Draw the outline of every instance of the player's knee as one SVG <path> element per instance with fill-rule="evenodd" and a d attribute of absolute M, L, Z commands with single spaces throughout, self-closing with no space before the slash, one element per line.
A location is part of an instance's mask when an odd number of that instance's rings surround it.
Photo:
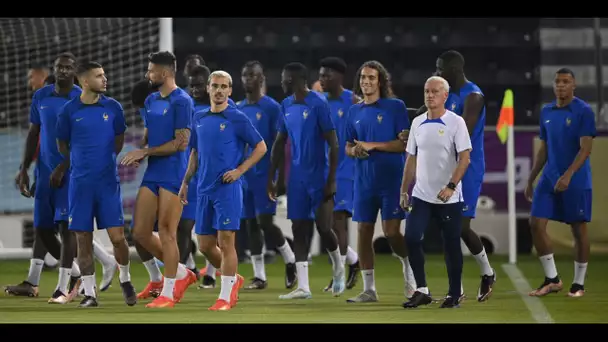
<path fill-rule="evenodd" d="M 207 256 L 211 250 L 217 248 L 217 243 L 216 239 L 211 237 L 205 236 L 200 236 L 199 239 L 199 251 Z"/>
<path fill-rule="evenodd" d="M 387 223 L 383 228 L 383 232 L 385 237 L 389 239 L 393 239 L 402 237 L 401 236 L 400 228 L 401 227 L 397 226 L 390 225 Z"/>
<path fill-rule="evenodd" d="M 110 228 L 112 229 L 108 229 L 108 235 L 111 242 L 115 247 L 125 242 L 126 241 L 125 239 L 124 230 L 120 228 Z"/>
<path fill-rule="evenodd" d="M 235 232 L 231 231 L 220 231 L 218 234 L 218 242 L 220 249 L 225 250 L 229 249 L 230 248 L 234 248 L 235 244 Z"/>
<path fill-rule="evenodd" d="M 533 234 L 545 232 L 545 227 L 544 220 L 536 217 L 531 216 L 529 220 L 530 228 Z"/>
<path fill-rule="evenodd" d="M 422 232 L 414 229 L 406 229 L 405 235 L 404 238 L 406 243 L 408 247 L 413 246 L 417 246 L 422 244 L 423 235 Z"/>

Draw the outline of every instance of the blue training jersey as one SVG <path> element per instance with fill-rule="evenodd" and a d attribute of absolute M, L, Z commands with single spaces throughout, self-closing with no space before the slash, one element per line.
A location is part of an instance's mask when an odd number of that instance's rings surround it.
<path fill-rule="evenodd" d="M 65 104 L 59 115 L 56 128 L 58 139 L 70 144 L 71 179 L 93 183 L 106 180 L 119 182 L 118 170 L 116 161 L 117 155 L 115 149 L 115 137 L 122 134 L 127 130 L 122 105 L 112 98 L 101 95 L 99 101 L 94 104 L 83 104 L 79 97 L 72 100 Z"/>
<path fill-rule="evenodd" d="M 596 137 L 596 131 L 595 116 L 589 104 L 575 96 L 571 103 L 559 109 L 555 101 L 543 107 L 540 114 L 540 139 L 546 142 L 547 148 L 547 161 L 541 176 L 550 181 L 554 187 L 557 181 L 561 177 L 574 161 L 580 149 L 580 138 L 585 136 Z M 592 188 L 591 168 L 589 158 L 587 158 L 582 166 L 573 174 L 568 189 L 584 190 Z"/>
<path fill-rule="evenodd" d="M 194 105 L 192 99 L 182 88 L 177 88 L 166 97 L 164 99 L 159 92 L 155 92 L 149 95 L 145 101 L 145 106 L 146 112 L 143 118 L 145 126 L 148 131 L 148 144 L 149 148 L 161 146 L 175 139 L 175 130 L 189 128 L 194 110 Z M 154 182 L 161 183 L 181 184 L 187 168 L 188 156 L 187 151 L 179 151 L 173 154 L 165 156 L 152 156 L 148 157 L 148 163 L 146 171 L 143 178 L 143 182 Z"/>
<path fill-rule="evenodd" d="M 248 103 L 247 99 L 237 102 L 237 108 L 245 114 L 262 137 L 270 151 L 274 143 L 277 134 L 278 122 L 282 114 L 280 104 L 270 97 L 265 95 L 260 100 L 255 103 Z M 270 157 L 270 153 L 267 153 L 260 161 L 245 174 L 245 178 L 250 185 L 256 182 L 266 181 L 269 171 L 271 162 Z M 247 145 L 246 156 L 249 156 L 256 146 Z"/>
<path fill-rule="evenodd" d="M 354 93 L 345 88 L 338 98 L 329 98 L 328 94 L 326 93 L 331 112 L 331 117 L 335 127 L 339 145 L 338 160 L 338 166 L 336 174 L 336 179 L 343 179 L 354 180 L 354 160 L 346 155 L 345 149 L 347 140 L 347 119 L 348 113 L 353 103 Z"/>
<path fill-rule="evenodd" d="M 349 111 L 347 121 L 347 141 L 354 143 L 354 140 L 369 142 L 388 142 L 398 139 L 398 134 L 405 129 L 409 129 L 410 124 L 406 106 L 402 100 L 393 98 L 382 98 L 371 104 L 360 103 L 353 105 Z M 373 150 L 366 159 L 355 159 L 355 180 L 354 189 L 356 193 L 378 194 L 382 195 L 386 192 L 399 191 L 402 178 L 405 159 L 405 150 L 400 153 L 396 153 Z"/>
<path fill-rule="evenodd" d="M 58 149 L 56 140 L 57 136 L 56 131 L 58 116 L 63 106 L 69 101 L 79 97 L 82 91 L 80 87 L 74 85 L 71 91 L 66 95 L 61 95 L 55 92 L 55 84 L 50 84 L 38 90 L 34 93 L 30 111 L 30 123 L 40 126 L 40 149 L 37 164 L 41 164 L 47 169 L 52 171 L 63 161 L 63 157 Z"/>
<path fill-rule="evenodd" d="M 288 135 L 291 141 L 291 162 L 289 182 L 295 181 L 323 187 L 328 172 L 327 145 L 323 134 L 336 129 L 331 119 L 331 111 L 327 100 L 324 95 L 310 90 L 303 102 L 295 102 L 294 94 L 284 99 L 281 105 L 283 114 L 279 122 L 278 131 Z"/>
<path fill-rule="evenodd" d="M 474 175 L 480 180 L 483 180 L 485 172 L 484 136 L 484 132 L 486 117 L 486 108 L 484 104 L 474 129 L 470 136 L 472 146 L 472 150 L 470 154 L 470 164 L 466 171 L 467 176 Z M 445 104 L 445 108 L 461 116 L 463 115 L 465 101 L 468 95 L 473 93 L 477 93 L 484 96 L 483 92 L 481 90 L 475 83 L 468 81 L 463 87 L 459 89 L 458 93 L 454 93 L 450 92 Z"/>
<path fill-rule="evenodd" d="M 255 146 L 263 139 L 245 114 L 234 107 L 228 106 L 223 112 L 214 113 L 209 109 L 197 112 L 192 120 L 192 133 L 190 141 L 190 147 L 196 149 L 198 156 L 198 172 L 199 180 L 197 190 L 198 196 L 210 193 L 223 184 L 222 177 L 226 172 L 237 168 L 243 160 L 245 145 Z M 241 177 L 237 182 L 242 185 Z"/>

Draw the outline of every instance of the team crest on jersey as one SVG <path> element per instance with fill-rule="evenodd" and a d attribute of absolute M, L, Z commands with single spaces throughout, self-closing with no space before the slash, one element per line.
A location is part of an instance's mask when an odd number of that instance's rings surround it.
<path fill-rule="evenodd" d="M 444 130 L 443 129 L 439 129 L 438 134 L 439 132 L 439 136 L 443 136 L 444 134 Z"/>
<path fill-rule="evenodd" d="M 258 121 L 261 120 L 262 116 L 263 115 L 259 112 L 257 113 L 256 114 L 256 118 Z"/>
<path fill-rule="evenodd" d="M 337 113 L 339 117 L 342 117 L 344 113 L 342 109 L 340 108 Z"/>
<path fill-rule="evenodd" d="M 218 127 L 220 127 L 220 131 L 224 131 L 226 127 L 227 126 L 223 123 Z"/>
<path fill-rule="evenodd" d="M 380 114 L 377 115 L 377 120 L 380 125 L 383 119 L 383 116 Z"/>
<path fill-rule="evenodd" d="M 571 122 L 571 120 L 572 119 L 568 118 L 566 120 L 566 125 L 569 126 L 570 126 Z"/>
<path fill-rule="evenodd" d="M 104 121 L 108 121 L 109 116 L 108 115 L 107 113 L 103 113 L 103 117 Z"/>
<path fill-rule="evenodd" d="M 453 112 L 456 108 L 456 103 L 454 103 L 456 102 L 452 103 L 451 108 L 451 109 Z"/>
<path fill-rule="evenodd" d="M 308 111 L 305 110 L 302 115 L 303 115 L 303 118 L 306 119 L 307 119 L 308 115 L 309 115 Z"/>
<path fill-rule="evenodd" d="M 166 114 L 168 109 L 166 108 L 165 108 L 162 114 L 163 115 L 165 115 Z"/>

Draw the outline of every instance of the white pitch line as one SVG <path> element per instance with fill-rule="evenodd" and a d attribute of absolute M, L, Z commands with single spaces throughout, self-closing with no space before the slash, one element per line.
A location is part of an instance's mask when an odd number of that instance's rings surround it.
<path fill-rule="evenodd" d="M 507 264 L 503 264 L 502 267 L 505 272 L 508 276 L 530 312 L 534 320 L 538 323 L 554 323 L 553 319 L 540 299 L 536 297 L 529 296 L 528 292 L 532 290 L 531 286 L 525 277 L 516 265 Z"/>

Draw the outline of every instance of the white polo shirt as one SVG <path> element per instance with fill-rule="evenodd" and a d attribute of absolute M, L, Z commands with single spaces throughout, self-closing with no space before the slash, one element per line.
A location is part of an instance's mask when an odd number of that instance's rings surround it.
<path fill-rule="evenodd" d="M 416 117 L 412 122 L 406 149 L 407 154 L 416 155 L 416 178 L 412 196 L 429 203 L 440 204 L 449 204 L 463 201 L 461 181 L 457 184 L 455 192 L 446 203 L 438 199 L 437 195 L 450 181 L 452 175 L 458 164 L 458 153 L 472 149 L 470 137 L 464 119 L 451 111 L 447 110 L 439 119 L 428 119 L 426 112 Z"/>

